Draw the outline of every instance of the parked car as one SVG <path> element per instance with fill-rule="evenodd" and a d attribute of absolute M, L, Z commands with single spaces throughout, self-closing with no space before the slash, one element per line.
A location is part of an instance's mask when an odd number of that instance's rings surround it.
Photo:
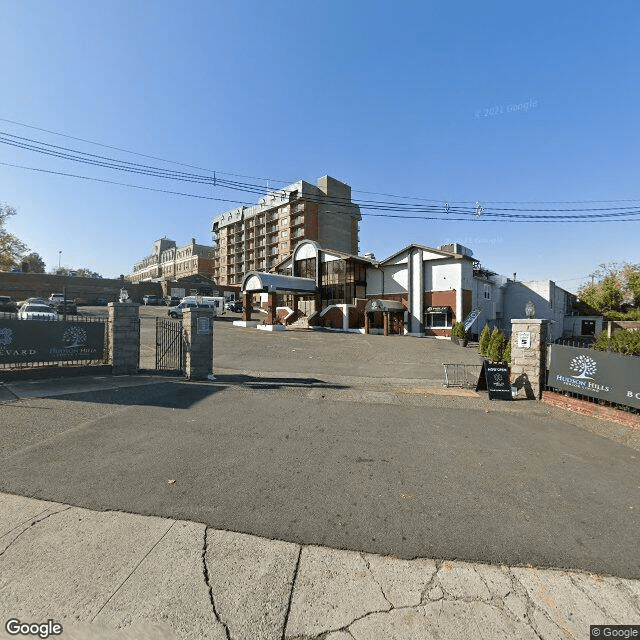
<path fill-rule="evenodd" d="M 228 301 L 225 305 L 225 309 L 231 311 L 235 313 L 242 313 L 243 309 L 243 306 L 241 301 L 237 300 L 231 300 L 233 301 Z"/>
<path fill-rule="evenodd" d="M 24 304 L 18 313 L 18 318 L 22 320 L 38 320 L 53 321 L 58 320 L 58 315 L 51 306 L 43 304 Z"/>
<path fill-rule="evenodd" d="M 0 311 L 3 311 L 13 313 L 17 312 L 17 303 L 12 297 L 8 296 L 0 296 Z"/>
<path fill-rule="evenodd" d="M 63 300 L 65 301 L 60 301 L 52 305 L 56 311 L 60 314 L 77 314 L 77 306 L 75 300 Z"/>
<path fill-rule="evenodd" d="M 36 297 L 30 297 L 25 300 L 17 302 L 19 311 L 21 307 L 30 304 L 41 304 L 47 306 L 51 305 L 50 301 L 47 299 Z"/>
<path fill-rule="evenodd" d="M 181 298 L 178 296 L 167 296 L 165 299 L 165 304 L 170 307 L 177 306 L 180 302 Z"/>
<path fill-rule="evenodd" d="M 145 295 L 142 300 L 144 305 L 157 305 L 161 304 L 161 300 L 158 296 L 154 295 Z"/>
<path fill-rule="evenodd" d="M 95 306 L 106 306 L 108 303 L 107 299 L 103 298 L 97 298 L 95 301 Z"/>
<path fill-rule="evenodd" d="M 183 318 L 183 310 L 187 308 L 200 308 L 214 311 L 214 315 L 217 315 L 217 306 L 215 301 L 202 301 L 198 303 L 193 301 L 182 301 L 179 305 L 168 310 L 168 315 L 173 318 Z"/>

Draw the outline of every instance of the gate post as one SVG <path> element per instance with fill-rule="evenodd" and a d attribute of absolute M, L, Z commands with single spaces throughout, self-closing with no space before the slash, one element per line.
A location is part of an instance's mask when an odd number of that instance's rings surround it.
<path fill-rule="evenodd" d="M 511 364 L 510 369 L 511 385 L 524 388 L 527 399 L 541 399 L 546 376 L 546 343 L 548 328 L 548 319 L 511 319 Z"/>
<path fill-rule="evenodd" d="M 112 375 L 125 375 L 136 374 L 139 369 L 140 345 L 140 332 L 139 305 L 132 303 L 108 303 L 108 329 L 109 361 L 112 367 Z"/>
<path fill-rule="evenodd" d="M 183 312 L 183 330 L 185 342 L 185 375 L 188 380 L 206 380 L 213 371 L 213 322 L 214 314 L 212 310 L 186 308 Z"/>

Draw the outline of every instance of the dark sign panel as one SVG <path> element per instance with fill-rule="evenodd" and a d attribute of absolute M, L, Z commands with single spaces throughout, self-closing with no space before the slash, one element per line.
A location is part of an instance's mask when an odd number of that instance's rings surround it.
<path fill-rule="evenodd" d="M 483 390 L 488 390 L 489 399 L 511 400 L 512 398 L 508 364 L 504 363 L 494 363 L 484 360 L 483 367 L 477 384 L 476 391 Z"/>
<path fill-rule="evenodd" d="M 17 363 L 92 360 L 101 360 L 104 354 L 104 345 L 105 323 L 101 322 L 90 323 L 80 322 L 4 319 L 0 318 L 0 363 Z"/>
<path fill-rule="evenodd" d="M 613 353 L 553 344 L 551 348 L 550 368 L 547 385 L 556 389 L 570 391 L 595 398 L 600 398 L 608 401 L 633 407 L 640 408 L 640 356 L 625 356 Z"/>

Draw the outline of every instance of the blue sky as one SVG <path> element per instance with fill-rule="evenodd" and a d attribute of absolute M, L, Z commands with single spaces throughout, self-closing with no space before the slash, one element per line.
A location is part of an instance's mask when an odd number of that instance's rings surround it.
<path fill-rule="evenodd" d="M 444 202 L 537 208 L 640 206 L 638 183 L 640 124 L 640 14 L 636 2 L 536 3 L 486 2 L 254 2 L 83 1 L 2 0 L 0 131 L 113 158 L 187 171 L 195 171 L 14 124 L 6 120 L 227 174 L 267 178 L 271 187 L 329 174 L 353 186 L 355 199 L 382 199 L 364 192 L 415 197 Z M 235 203 L 173 195 L 16 168 L 9 164 L 249 203 L 256 197 L 222 188 L 164 180 L 91 167 L 0 144 L 0 200 L 19 209 L 7 227 L 43 257 L 49 268 L 62 265 L 89 268 L 109 277 L 130 272 L 134 262 L 148 254 L 157 237 L 210 243 L 210 219 Z M 359 249 L 385 257 L 414 241 L 433 246 L 456 240 L 469 247 L 486 268 L 523 279 L 550 278 L 571 291 L 600 263 L 625 259 L 639 263 L 640 214 L 632 221 L 530 223 L 524 211 L 511 222 L 497 223 L 482 215 L 462 221 L 362 217 Z M 496 205 L 509 202 L 610 201 L 594 204 Z"/>

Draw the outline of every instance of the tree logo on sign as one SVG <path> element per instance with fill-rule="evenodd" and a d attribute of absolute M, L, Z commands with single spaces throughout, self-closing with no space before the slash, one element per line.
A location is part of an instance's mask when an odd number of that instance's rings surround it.
<path fill-rule="evenodd" d="M 83 328 L 76 326 L 72 326 L 67 329 L 63 335 L 63 342 L 69 347 L 77 347 L 82 345 L 86 343 L 87 337 L 87 333 Z"/>
<path fill-rule="evenodd" d="M 569 366 L 571 370 L 577 373 L 576 378 L 587 379 L 593 379 L 593 374 L 595 374 L 597 370 L 597 364 L 591 357 L 584 355 L 574 357 L 570 362 Z"/>
<path fill-rule="evenodd" d="M 10 345 L 13 339 L 13 330 L 7 327 L 3 327 L 5 328 L 0 328 L 0 347 L 6 347 Z"/>

